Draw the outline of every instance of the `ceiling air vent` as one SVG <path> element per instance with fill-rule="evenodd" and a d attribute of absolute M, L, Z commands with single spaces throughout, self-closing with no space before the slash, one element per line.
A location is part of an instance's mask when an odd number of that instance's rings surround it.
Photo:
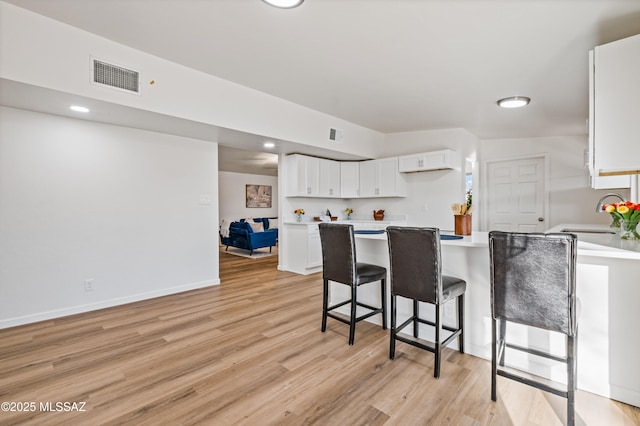
<path fill-rule="evenodd" d="M 329 135 L 329 140 L 333 141 L 334 142 L 341 143 L 343 138 L 343 130 L 334 128 L 330 128 Z"/>
<path fill-rule="evenodd" d="M 97 60 L 93 60 L 93 82 L 135 93 L 139 93 L 139 72 L 131 70 Z"/>

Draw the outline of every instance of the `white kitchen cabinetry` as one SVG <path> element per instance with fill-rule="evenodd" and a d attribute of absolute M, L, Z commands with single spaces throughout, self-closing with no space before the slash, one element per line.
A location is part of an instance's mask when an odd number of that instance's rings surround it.
<path fill-rule="evenodd" d="M 286 270 L 301 274 L 308 274 L 317 272 L 322 270 L 322 258 L 321 245 L 318 224 L 314 223 L 306 224 L 285 224 L 283 230 L 285 234 L 287 248 L 286 253 L 281 254 L 286 256 L 284 263 Z"/>
<path fill-rule="evenodd" d="M 319 162 L 319 175 L 320 183 L 319 196 L 327 198 L 341 198 L 341 167 L 340 162 L 332 160 L 320 159 Z"/>
<path fill-rule="evenodd" d="M 340 162 L 341 198 L 357 198 L 359 195 L 359 172 L 360 174 L 359 162 Z"/>
<path fill-rule="evenodd" d="M 285 166 L 287 178 L 286 181 L 286 196 L 320 197 L 320 159 L 296 154 L 285 156 Z"/>
<path fill-rule="evenodd" d="M 285 196 L 296 197 L 344 198 L 381 197 L 406 197 L 406 184 L 404 176 L 398 170 L 398 157 L 358 162 L 342 162 L 322 159 L 296 154 L 285 156 L 285 173 L 286 187 Z M 341 176 L 345 169 L 345 179 Z"/>
<path fill-rule="evenodd" d="M 387 197 L 402 197 L 406 196 L 406 182 L 403 175 L 400 174 L 398 168 L 398 161 L 397 157 L 365 161 L 360 163 L 360 198 Z"/>
<path fill-rule="evenodd" d="M 589 165 L 591 174 L 598 178 L 613 173 L 622 173 L 631 174 L 640 172 L 640 144 L 637 139 L 640 132 L 640 104 L 638 100 L 640 96 L 640 35 L 631 37 L 596 47 L 590 54 L 590 135 Z M 627 179 L 622 182 L 602 184 L 599 179 L 594 179 L 594 184 L 604 188 L 629 187 L 629 177 L 625 175 Z"/>
<path fill-rule="evenodd" d="M 449 169 L 460 169 L 460 156 L 456 151 L 450 150 L 440 150 L 438 151 L 428 152 L 398 157 L 399 172 L 416 172 Z"/>

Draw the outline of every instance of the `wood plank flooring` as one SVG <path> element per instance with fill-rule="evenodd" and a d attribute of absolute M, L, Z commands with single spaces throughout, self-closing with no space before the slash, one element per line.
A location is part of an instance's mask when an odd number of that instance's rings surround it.
<path fill-rule="evenodd" d="M 559 425 L 565 422 L 565 400 L 499 377 L 499 402 L 490 401 L 490 362 L 447 349 L 439 381 L 432 378 L 433 354 L 398 342 L 395 361 L 388 359 L 388 332 L 370 323 L 358 323 L 354 347 L 347 344 L 348 326 L 329 318 L 327 333 L 320 333 L 321 303 L 321 275 L 302 276 L 276 270 L 277 258 L 247 259 L 222 253 L 220 263 L 222 285 L 214 287 L 0 331 L 0 402 L 35 403 L 35 411 L 0 412 L 0 424 L 75 425 L 123 424 L 140 425 L 237 425 Z M 583 392 L 577 392 L 578 425 L 640 425 L 640 409 Z M 39 405 L 51 402 L 87 403 L 81 411 L 43 411 Z"/>

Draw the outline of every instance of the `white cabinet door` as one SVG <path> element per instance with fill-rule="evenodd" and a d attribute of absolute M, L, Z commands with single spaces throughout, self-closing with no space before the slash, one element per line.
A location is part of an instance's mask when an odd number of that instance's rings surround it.
<path fill-rule="evenodd" d="M 360 197 L 399 197 L 406 196 L 406 182 L 403 175 L 400 174 L 398 168 L 398 161 L 397 157 L 365 161 L 360 163 Z"/>
<path fill-rule="evenodd" d="M 385 197 L 402 196 L 406 195 L 406 189 L 403 187 L 404 179 L 399 173 L 398 168 L 398 162 L 397 158 L 386 158 L 388 159 L 375 160 L 378 161 L 378 169 L 379 173 L 378 180 L 378 195 Z"/>
<path fill-rule="evenodd" d="M 333 198 L 337 198 L 341 197 L 341 192 L 340 188 L 341 184 L 341 169 L 340 162 L 331 160 L 321 159 L 319 161 L 319 168 L 320 172 L 319 175 L 320 179 L 319 190 L 319 195 L 322 197 Z"/>
<path fill-rule="evenodd" d="M 448 169 L 455 169 L 461 167 L 458 153 L 452 150 L 441 150 L 437 151 L 429 152 L 398 157 L 398 167 L 400 172 L 413 172 L 428 171 Z"/>
<path fill-rule="evenodd" d="M 629 188 L 631 185 L 631 179 L 629 175 L 613 176 L 598 176 L 595 167 L 595 160 L 594 155 L 595 151 L 594 140 L 595 110 L 594 106 L 595 98 L 594 63 L 594 55 L 592 50 L 589 53 L 589 151 L 588 164 L 590 176 L 590 184 L 593 189 L 608 189 Z"/>
<path fill-rule="evenodd" d="M 319 232 L 319 229 L 317 225 L 309 225 L 308 232 L 307 260 L 306 268 L 312 268 L 322 266 L 322 257 L 321 244 Z"/>
<path fill-rule="evenodd" d="M 399 169 L 400 172 L 409 172 L 420 171 L 423 167 L 423 160 L 421 154 L 417 154 L 413 155 L 410 155 L 398 157 Z"/>
<path fill-rule="evenodd" d="M 285 172 L 287 176 L 286 196 L 297 196 L 316 197 L 320 195 L 320 181 L 319 177 L 320 169 L 320 159 L 296 154 L 285 157 Z"/>
<path fill-rule="evenodd" d="M 309 196 L 319 196 L 320 182 L 319 174 L 320 172 L 320 159 L 313 157 L 306 157 L 306 172 L 307 194 Z"/>
<path fill-rule="evenodd" d="M 596 47 L 594 51 L 594 84 L 593 121 L 594 167 L 596 175 L 608 172 L 640 171 L 640 144 L 637 139 L 640 132 L 640 67 L 640 35 L 631 37 Z"/>
<path fill-rule="evenodd" d="M 341 198 L 357 198 L 359 195 L 359 162 L 341 162 L 340 165 L 341 193 Z"/>
<path fill-rule="evenodd" d="M 369 161 L 364 161 L 360 163 L 359 170 L 360 192 L 360 197 L 378 197 L 379 191 L 377 179 L 379 174 L 378 169 L 378 164 L 376 160 Z"/>

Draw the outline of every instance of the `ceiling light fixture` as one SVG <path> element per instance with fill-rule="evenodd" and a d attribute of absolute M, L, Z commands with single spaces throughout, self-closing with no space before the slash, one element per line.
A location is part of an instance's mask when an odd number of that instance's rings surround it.
<path fill-rule="evenodd" d="M 525 106 L 530 103 L 531 99 L 527 97 L 521 96 L 516 96 L 512 97 L 509 97 L 501 99 L 497 101 L 497 105 L 503 108 L 517 108 Z"/>
<path fill-rule="evenodd" d="M 88 108 L 81 106 L 76 105 L 72 105 L 71 107 L 70 105 L 70 109 L 76 112 L 86 113 L 90 112 L 89 108 Z"/>
<path fill-rule="evenodd" d="M 275 7 L 286 9 L 294 8 L 300 6 L 303 2 L 305 0 L 261 0 L 265 3 Z"/>
<path fill-rule="evenodd" d="M 271 142 L 266 142 L 262 145 L 266 148 L 273 148 L 275 147 L 275 143 Z"/>

